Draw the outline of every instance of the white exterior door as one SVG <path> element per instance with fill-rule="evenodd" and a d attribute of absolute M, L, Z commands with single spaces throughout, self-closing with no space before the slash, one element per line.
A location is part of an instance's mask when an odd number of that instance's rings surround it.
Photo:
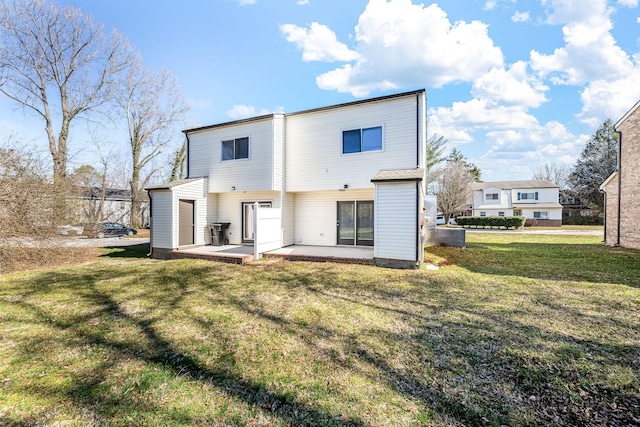
<path fill-rule="evenodd" d="M 242 243 L 254 243 L 254 230 L 255 226 L 254 222 L 255 218 L 254 209 L 254 202 L 242 202 Z M 272 203 L 270 202 L 258 202 L 260 207 L 272 208 Z"/>

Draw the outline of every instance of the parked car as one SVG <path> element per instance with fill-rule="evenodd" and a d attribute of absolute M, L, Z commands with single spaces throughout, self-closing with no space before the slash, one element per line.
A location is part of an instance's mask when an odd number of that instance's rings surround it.
<path fill-rule="evenodd" d="M 115 237 L 128 235 L 129 236 L 137 234 L 137 230 L 133 228 L 128 227 L 122 224 L 113 222 L 101 222 L 103 223 L 98 223 L 90 227 L 85 227 L 85 234 L 91 237 L 101 238 L 110 237 Z"/>
<path fill-rule="evenodd" d="M 437 217 L 436 221 L 436 225 L 442 225 L 446 224 L 446 222 L 443 214 L 438 214 Z M 454 225 L 456 225 L 456 221 L 454 217 L 450 217 L 449 220 L 449 224 Z"/>

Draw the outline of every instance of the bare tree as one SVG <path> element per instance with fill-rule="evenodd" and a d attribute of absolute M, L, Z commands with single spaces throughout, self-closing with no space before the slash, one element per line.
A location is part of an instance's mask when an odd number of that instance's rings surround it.
<path fill-rule="evenodd" d="M 437 134 L 435 134 L 427 139 L 426 146 L 425 166 L 427 178 L 427 194 L 433 194 L 433 184 L 439 175 L 439 171 L 435 167 L 446 159 L 443 155 L 447 141 L 444 137 Z"/>
<path fill-rule="evenodd" d="M 532 178 L 535 180 L 547 180 L 559 186 L 561 191 L 568 189 L 568 179 L 570 172 L 569 167 L 560 165 L 554 163 L 546 162 L 538 167 L 534 172 Z"/>
<path fill-rule="evenodd" d="M 109 83 L 129 62 L 126 57 L 129 48 L 123 37 L 115 31 L 110 36 L 106 36 L 101 25 L 77 8 L 61 8 L 44 0 L 4 0 L 0 5 L 0 92 L 20 105 L 43 119 L 53 162 L 53 178 L 59 202 L 64 205 L 64 194 L 58 194 L 66 184 L 67 172 L 68 143 L 71 126 L 74 120 L 98 109 L 108 100 Z"/>
<path fill-rule="evenodd" d="M 471 183 L 475 181 L 475 176 L 470 172 L 467 163 L 460 161 L 449 161 L 436 179 L 436 185 L 438 208 L 444 215 L 445 219 L 445 223 L 449 224 L 449 218 L 455 213 L 464 210 L 465 206 L 468 202 L 471 192 Z"/>
<path fill-rule="evenodd" d="M 179 93 L 177 82 L 169 70 L 162 70 L 157 73 L 152 73 L 143 67 L 139 58 L 131 64 L 125 79 L 121 80 L 117 95 L 118 105 L 126 118 L 130 142 L 132 167 L 130 180 L 131 198 L 131 227 L 140 227 L 140 211 L 142 191 L 157 170 L 152 168 L 154 159 L 176 139 L 175 125 L 182 121 L 189 108 Z"/>

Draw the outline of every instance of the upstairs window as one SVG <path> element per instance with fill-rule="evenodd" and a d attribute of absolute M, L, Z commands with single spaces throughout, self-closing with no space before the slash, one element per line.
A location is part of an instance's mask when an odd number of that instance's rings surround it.
<path fill-rule="evenodd" d="M 247 159 L 249 158 L 249 137 L 244 137 L 242 138 L 238 138 L 231 140 L 222 141 L 222 160 Z"/>
<path fill-rule="evenodd" d="M 343 131 L 342 153 L 345 154 L 369 151 L 375 151 L 382 150 L 382 127 L 373 127 L 371 128 L 367 128 Z"/>
<path fill-rule="evenodd" d="M 486 196 L 486 200 L 499 200 L 499 194 L 497 193 L 487 193 Z"/>
<path fill-rule="evenodd" d="M 538 200 L 538 192 L 526 193 L 522 192 L 518 192 L 517 197 L 518 195 L 518 200 Z"/>

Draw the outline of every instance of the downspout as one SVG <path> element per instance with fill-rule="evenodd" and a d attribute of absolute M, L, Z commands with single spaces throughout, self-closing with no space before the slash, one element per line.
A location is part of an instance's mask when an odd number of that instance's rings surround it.
<path fill-rule="evenodd" d="M 419 127 L 420 119 L 420 92 L 416 92 L 416 168 L 420 168 L 420 125 Z"/>
<path fill-rule="evenodd" d="M 617 206 L 617 231 L 616 242 L 615 246 L 620 246 L 621 221 L 621 187 L 622 189 L 621 180 L 621 173 L 622 175 L 621 166 L 621 161 L 622 139 L 622 132 L 615 129 L 614 133 L 618 134 L 618 146 L 617 161 L 618 183 Z M 605 215 L 606 218 L 606 212 Z"/>
<path fill-rule="evenodd" d="M 420 182 L 416 180 L 416 265 L 420 268 L 420 250 L 421 246 L 420 235 L 420 208 L 421 210 L 420 203 Z"/>
<path fill-rule="evenodd" d="M 420 254 L 419 255 L 420 245 L 420 190 L 418 181 L 416 181 L 416 223 L 416 265 L 419 266 Z M 420 168 L 420 92 L 416 92 L 416 168 Z"/>
<path fill-rule="evenodd" d="M 190 146 L 189 148 L 190 142 L 189 137 L 187 131 L 184 131 L 186 139 L 186 154 L 185 158 L 186 166 L 186 178 L 190 178 L 189 164 L 190 164 L 189 160 Z"/>

